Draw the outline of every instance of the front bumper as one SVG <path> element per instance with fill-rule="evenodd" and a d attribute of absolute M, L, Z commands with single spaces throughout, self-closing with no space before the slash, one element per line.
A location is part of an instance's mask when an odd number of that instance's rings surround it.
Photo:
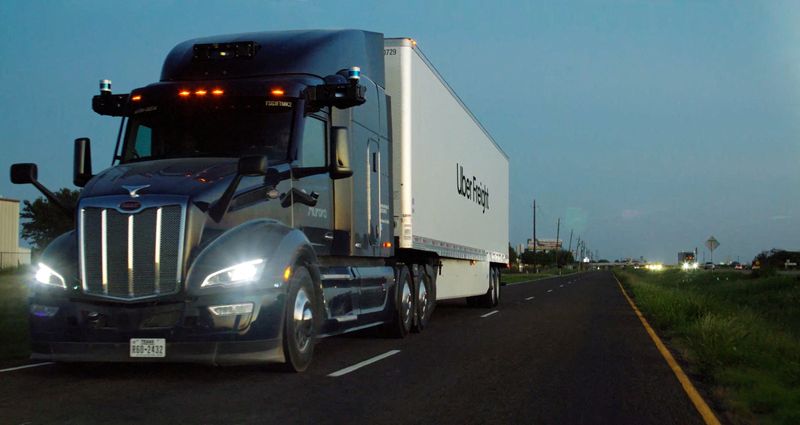
<path fill-rule="evenodd" d="M 284 296 L 282 291 L 243 292 L 234 290 L 205 296 L 138 303 L 118 303 L 54 296 L 54 291 L 35 292 L 30 299 L 31 308 L 30 319 L 32 359 L 54 361 L 123 362 L 185 362 L 215 364 L 234 364 L 283 361 L 282 338 Z M 164 338 L 166 343 L 165 358 L 146 358 L 130 357 L 130 338 Z M 213 306 L 251 302 L 253 309 L 250 313 L 219 316 L 212 313 L 208 307 Z M 57 307 L 55 314 L 41 314 L 46 310 L 52 312 Z"/>
<path fill-rule="evenodd" d="M 166 355 L 162 358 L 134 358 L 129 356 L 129 343 L 49 342 L 33 342 L 31 359 L 50 361 L 79 362 L 179 362 L 212 364 L 216 365 L 231 364 L 246 364 L 272 362 L 284 362 L 284 357 L 281 338 L 267 340 L 247 341 L 213 342 L 166 342 Z"/>

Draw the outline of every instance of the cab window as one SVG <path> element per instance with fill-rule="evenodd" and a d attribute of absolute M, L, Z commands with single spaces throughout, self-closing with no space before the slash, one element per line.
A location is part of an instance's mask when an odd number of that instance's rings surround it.
<path fill-rule="evenodd" d="M 303 136 L 300 152 L 300 167 L 325 167 L 327 155 L 327 134 L 325 121 L 312 116 L 305 117 Z"/>

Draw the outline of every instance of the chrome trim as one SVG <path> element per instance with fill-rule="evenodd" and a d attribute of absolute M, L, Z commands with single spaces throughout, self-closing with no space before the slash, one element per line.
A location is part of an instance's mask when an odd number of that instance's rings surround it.
<path fill-rule="evenodd" d="M 122 202 L 130 200 L 129 195 L 111 195 L 99 197 L 85 198 L 80 200 L 79 207 L 81 214 L 79 223 L 79 250 L 82 284 L 84 293 L 102 298 L 123 301 L 136 301 L 155 297 L 166 294 L 170 294 L 180 291 L 181 287 L 184 265 L 184 253 L 188 204 L 188 197 L 175 195 L 142 195 L 136 199 L 141 203 L 140 208 L 135 210 L 124 210 L 119 207 Z M 176 283 L 175 289 L 165 293 L 161 293 L 160 281 L 154 294 L 137 297 L 119 297 L 107 295 L 108 291 L 107 272 L 107 264 L 103 263 L 104 285 L 103 283 L 104 294 L 88 292 L 86 273 L 84 242 L 84 219 L 83 214 L 86 208 L 98 208 L 104 210 L 101 214 L 103 234 L 101 238 L 102 246 L 101 255 L 106 262 L 107 249 L 105 211 L 112 209 L 124 214 L 136 214 L 148 208 L 157 208 L 157 216 L 160 217 L 160 209 L 168 206 L 178 206 L 181 210 L 179 225 Z M 158 252 L 160 265 L 160 249 Z"/>
<path fill-rule="evenodd" d="M 161 240 L 162 211 L 163 207 L 159 207 L 156 212 L 156 222 L 155 237 L 154 274 L 155 274 L 154 279 L 155 293 L 160 295 L 160 262 L 161 254 L 160 250 Z"/>
<path fill-rule="evenodd" d="M 84 292 L 89 291 L 86 282 L 85 261 L 84 254 L 84 217 L 85 211 L 82 207 L 79 211 L 78 222 L 78 237 L 79 259 L 79 272 L 80 270 L 82 288 Z"/>
<path fill-rule="evenodd" d="M 479 261 L 488 261 L 504 263 L 508 263 L 508 255 L 492 251 L 474 248 L 466 246 L 415 235 L 413 238 L 412 248 L 417 249 L 435 252 L 441 256 L 451 258 L 472 260 Z"/>
<path fill-rule="evenodd" d="M 354 321 L 358 319 L 358 315 L 347 315 L 343 316 L 338 316 L 334 318 L 338 323 L 340 323 Z"/>
<path fill-rule="evenodd" d="M 352 274 L 322 274 L 321 277 L 322 280 L 354 280 L 354 278 Z"/>
<path fill-rule="evenodd" d="M 101 281 L 103 289 L 104 294 L 108 295 L 108 287 L 107 264 L 107 212 L 105 208 L 101 212 Z"/>
<path fill-rule="evenodd" d="M 127 263 L 128 289 L 129 297 L 133 297 L 134 295 L 133 279 L 134 275 L 133 265 L 134 259 L 134 215 L 130 215 L 128 218 L 128 242 Z"/>

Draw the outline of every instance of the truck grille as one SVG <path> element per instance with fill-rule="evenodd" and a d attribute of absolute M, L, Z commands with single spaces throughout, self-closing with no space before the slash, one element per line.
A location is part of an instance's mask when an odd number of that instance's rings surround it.
<path fill-rule="evenodd" d="M 185 211 L 182 205 L 147 205 L 135 212 L 120 212 L 115 208 L 82 205 L 79 218 L 81 269 L 84 292 L 113 298 L 134 299 L 178 292 L 181 277 L 183 232 Z"/>

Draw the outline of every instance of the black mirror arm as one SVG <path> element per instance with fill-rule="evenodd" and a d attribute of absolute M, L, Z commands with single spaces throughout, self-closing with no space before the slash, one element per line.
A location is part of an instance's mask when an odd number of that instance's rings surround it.
<path fill-rule="evenodd" d="M 228 209 L 238 186 L 243 176 L 241 174 L 237 174 L 226 189 L 222 196 L 209 208 L 209 215 L 215 222 L 219 223 L 224 216 Z"/>
<path fill-rule="evenodd" d="M 67 206 L 58 199 L 55 194 L 45 187 L 37 180 L 34 180 L 30 183 L 35 187 L 52 203 L 62 210 L 65 214 L 71 218 L 74 216 L 74 209 Z"/>

